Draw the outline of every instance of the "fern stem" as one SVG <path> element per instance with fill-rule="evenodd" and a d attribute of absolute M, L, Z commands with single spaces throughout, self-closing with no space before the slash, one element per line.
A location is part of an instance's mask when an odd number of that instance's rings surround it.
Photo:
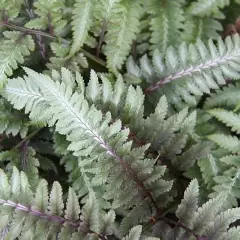
<path fill-rule="evenodd" d="M 87 229 L 83 231 L 87 233 L 92 233 L 97 235 L 100 239 L 105 240 L 106 240 L 106 237 L 101 234 L 95 232 L 91 230 L 86 226 L 82 226 L 80 223 L 74 222 L 70 220 L 64 218 L 60 216 L 57 216 L 49 214 L 36 210 L 35 210 L 30 207 L 25 206 L 19 203 L 12 202 L 14 201 L 0 199 L 0 203 L 4 205 L 5 206 L 13 207 L 14 208 L 21 211 L 27 212 L 32 215 L 36 216 L 40 218 L 45 219 L 52 222 L 57 222 L 63 225 L 65 223 L 67 223 L 76 229 Z"/>
<path fill-rule="evenodd" d="M 167 212 L 165 210 L 165 212 L 161 214 L 161 216 L 156 215 L 152 217 L 151 218 L 147 223 L 143 225 L 143 231 L 147 230 L 147 229 L 153 225 L 159 220 L 161 220 L 169 224 L 174 226 L 175 227 L 179 227 L 183 229 L 187 232 L 192 235 L 197 239 L 195 240 L 208 240 L 208 238 L 204 236 L 200 236 L 197 234 L 191 229 L 186 226 L 182 223 L 180 222 L 176 222 L 164 216 Z M 169 209 L 170 209 L 177 206 L 176 205 L 175 203 L 171 205 Z"/>
<path fill-rule="evenodd" d="M 180 222 L 176 222 L 166 217 L 161 217 L 158 219 L 165 221 L 167 223 L 176 227 L 180 227 L 190 234 L 196 238 L 196 240 L 208 240 L 208 238 L 203 236 L 200 236 L 191 229 L 186 226 L 182 223 Z"/>
<path fill-rule="evenodd" d="M 101 35 L 100 33 L 100 35 L 98 44 L 96 54 L 96 55 L 98 59 L 101 51 L 101 49 L 104 38 L 107 27 L 107 23 L 105 19 L 102 25 Z"/>
<path fill-rule="evenodd" d="M 42 42 L 42 37 L 40 35 L 36 35 L 37 41 L 39 47 L 40 53 L 43 59 L 46 60 L 46 55 L 45 46 Z M 31 7 L 28 0 L 24 0 L 24 3 L 27 9 L 26 10 L 28 14 L 30 19 L 34 19 L 35 17 L 35 15 L 32 8 Z"/>
<path fill-rule="evenodd" d="M 71 42 L 63 38 L 56 36 L 50 34 L 45 32 L 31 29 L 19 26 L 6 22 L 0 22 L 0 26 L 4 26 L 9 28 L 12 29 L 23 32 L 27 34 L 39 35 L 42 36 L 52 39 L 56 40 L 60 40 L 60 42 L 65 44 L 67 45 L 71 45 Z M 96 57 L 92 54 L 83 49 L 80 49 L 81 54 L 82 53 L 88 58 L 95 62 L 104 67 L 106 67 L 106 63 L 102 60 Z"/>
<path fill-rule="evenodd" d="M 240 54 L 240 50 L 239 50 L 233 55 L 229 55 L 227 54 L 221 57 L 216 58 L 218 59 L 211 60 L 204 64 L 202 64 L 202 63 L 196 66 L 192 66 L 186 69 L 184 69 L 174 74 L 172 74 L 165 78 L 153 84 L 149 87 L 145 89 L 145 94 L 152 92 L 161 87 L 165 84 L 175 80 L 179 79 L 183 77 L 190 76 L 195 73 L 197 72 L 201 72 L 203 70 L 210 69 L 214 67 L 218 67 L 220 65 L 218 64 L 223 64 L 227 62 L 233 60 L 236 55 L 239 56 Z"/>
<path fill-rule="evenodd" d="M 159 208 L 157 203 L 150 190 L 146 188 L 142 181 L 139 178 L 137 174 L 131 167 L 131 166 L 126 163 L 111 147 L 100 137 L 95 134 L 95 140 L 97 140 L 100 144 L 101 146 L 107 150 L 107 153 L 113 157 L 119 162 L 130 177 L 137 185 L 142 191 L 150 200 L 156 210 L 158 215 L 161 213 L 160 208 Z"/>
<path fill-rule="evenodd" d="M 15 150 L 19 148 L 28 141 L 32 138 L 41 130 L 43 129 L 41 128 L 40 128 L 36 130 L 31 133 L 23 139 L 15 146 L 10 150 Z"/>

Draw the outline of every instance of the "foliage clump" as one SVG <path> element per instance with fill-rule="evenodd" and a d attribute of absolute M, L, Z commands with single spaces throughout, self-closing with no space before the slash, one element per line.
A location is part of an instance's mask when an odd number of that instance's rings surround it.
<path fill-rule="evenodd" d="M 174 0 L 98 0 L 35 0 L 0 0 L 0 208 L 0 239 L 57 239 L 76 240 L 80 239 L 167 240 L 239 240 L 240 200 L 240 112 L 240 71 L 239 0 Z"/>

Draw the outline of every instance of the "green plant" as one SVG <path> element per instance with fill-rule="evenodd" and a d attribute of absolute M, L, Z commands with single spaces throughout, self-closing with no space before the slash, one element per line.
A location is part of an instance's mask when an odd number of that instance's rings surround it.
<path fill-rule="evenodd" d="M 231 2 L 227 0 L 167 0 L 134 0 L 54 0 L 50 1 L 42 0 L 0 0 L 0 115 L 0 239 L 113 239 L 136 240 L 140 239 L 157 240 L 238 240 L 240 236 L 239 222 L 240 218 L 239 199 L 240 167 L 239 156 L 240 108 L 239 85 L 237 81 L 240 77 L 240 37 L 236 33 L 223 39 L 220 35 L 231 16 L 236 14 L 234 8 L 240 1 Z"/>

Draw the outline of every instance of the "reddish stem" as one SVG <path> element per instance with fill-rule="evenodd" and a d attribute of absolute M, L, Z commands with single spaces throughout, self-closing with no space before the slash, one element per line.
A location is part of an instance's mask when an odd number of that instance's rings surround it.
<path fill-rule="evenodd" d="M 66 223 L 75 229 L 83 229 L 81 230 L 87 229 L 83 232 L 90 233 L 92 233 L 97 235 L 100 239 L 105 240 L 106 240 L 106 237 L 101 234 L 95 232 L 91 230 L 86 226 L 81 226 L 83 225 L 78 222 L 75 222 L 64 218 L 60 216 L 52 215 L 42 212 L 38 210 L 33 209 L 33 208 L 22 205 L 23 204 L 12 202 L 14 201 L 0 199 L 0 203 L 4 205 L 5 206 L 9 206 L 15 208 L 15 209 L 27 212 L 32 215 L 48 220 L 48 221 L 57 222 L 63 225 Z M 80 219 L 79 221 L 81 221 Z"/>

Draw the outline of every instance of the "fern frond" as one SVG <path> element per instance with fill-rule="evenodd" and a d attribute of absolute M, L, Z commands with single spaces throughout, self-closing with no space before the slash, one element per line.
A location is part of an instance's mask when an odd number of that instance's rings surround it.
<path fill-rule="evenodd" d="M 130 51 L 132 42 L 136 39 L 136 34 L 139 32 L 140 18 L 142 15 L 143 10 L 141 4 L 140 6 L 140 1 L 125 0 L 115 6 L 118 6 L 114 9 L 113 9 L 107 20 L 107 29 L 108 31 L 104 39 L 106 43 L 104 47 L 103 51 L 107 57 L 107 64 L 109 69 L 115 73 L 118 73 L 118 70 L 120 70 L 126 58 Z"/>
<path fill-rule="evenodd" d="M 54 0 L 50 1 L 46 0 L 41 0 L 34 2 L 34 12 L 39 16 L 36 18 L 32 19 L 24 25 L 29 28 L 40 29 L 44 29 L 42 30 L 48 29 L 51 33 L 52 34 L 59 35 L 59 34 L 63 29 L 67 23 L 67 21 L 63 19 L 63 11 L 65 7 L 64 0 Z"/>
<path fill-rule="evenodd" d="M 148 12 L 153 16 L 150 23 L 151 29 L 151 37 L 150 41 L 152 45 L 151 46 L 151 50 L 159 49 L 159 50 L 163 55 L 169 46 L 178 46 L 181 42 L 181 31 L 183 28 L 184 15 L 183 8 L 183 2 L 185 1 L 180 0 L 172 1 L 168 1 L 160 0 L 162 1 L 154 0 L 153 1 L 149 1 L 145 3 Z M 161 29 L 161 31 L 158 30 Z"/>
<path fill-rule="evenodd" d="M 222 235 L 221 240 L 238 240 L 240 232 L 240 227 L 234 227 L 230 228 L 228 232 L 223 234 L 223 237 Z"/>
<path fill-rule="evenodd" d="M 39 237 L 51 238 L 61 237 L 59 238 L 70 239 L 75 236 L 80 236 L 84 237 L 97 234 L 100 238 L 104 236 L 100 233 L 94 232 L 92 228 L 97 221 L 100 225 L 100 219 L 96 216 L 96 211 L 92 212 L 93 208 L 98 209 L 94 199 L 90 197 L 88 202 L 86 203 L 81 212 L 77 196 L 74 191 L 70 188 L 68 194 L 65 210 L 62 198 L 62 188 L 58 182 L 54 182 L 50 194 L 48 192 L 46 180 L 41 180 L 38 185 L 35 193 L 32 192 L 27 178 L 23 172 L 19 173 L 17 169 L 13 168 L 12 178 L 9 180 L 3 170 L 0 170 L 0 211 L 3 218 L 1 218 L 1 229 L 9 225 L 9 231 L 6 236 L 7 238 L 12 239 L 20 236 L 20 239 Z M 102 223 L 103 228 L 109 228 L 115 219 L 111 218 L 109 222 L 110 226 L 106 226 L 104 220 Z M 19 188 L 14 187 L 19 185 Z"/>
<path fill-rule="evenodd" d="M 185 190 L 184 197 L 176 212 L 176 215 L 183 224 L 189 225 L 192 221 L 194 217 L 194 214 L 197 208 L 198 204 L 199 190 L 198 183 L 196 179 L 195 179 L 191 181 L 187 189 Z"/>
<path fill-rule="evenodd" d="M 0 3 L 0 19 L 4 19 L 7 15 L 10 20 L 16 19 L 15 18 L 19 15 L 23 2 L 22 0 L 18 1 L 12 0 L 7 1 L 5 0 L 1 0 Z"/>
<path fill-rule="evenodd" d="M 115 198 L 111 206 L 117 208 L 123 206 L 133 206 L 138 202 L 143 190 L 148 198 L 156 208 L 157 206 L 155 198 L 160 197 L 160 195 L 170 190 L 173 182 L 160 179 L 163 171 L 162 168 L 153 168 L 156 160 L 152 159 L 144 159 L 144 153 L 149 148 L 149 144 L 139 148 L 132 148 L 132 142 L 127 141 L 129 133 L 128 129 L 121 130 L 121 120 L 111 124 L 111 114 L 108 112 L 104 115 L 93 106 L 89 107 L 88 103 L 82 94 L 73 91 L 72 87 L 64 82 L 53 81 L 49 76 L 39 74 L 29 69 L 25 69 L 29 76 L 22 80 L 23 85 L 31 86 L 32 83 L 40 89 L 45 101 L 50 105 L 49 109 L 52 117 L 51 122 L 56 122 L 56 130 L 61 134 L 67 135 L 67 139 L 71 142 L 67 149 L 73 151 L 75 155 L 83 158 L 89 155 L 94 161 L 98 170 L 95 181 L 99 184 L 108 183 L 104 197 L 108 200 Z M 159 177 L 153 182 L 147 182 L 154 170 L 159 172 Z M 19 93 L 15 92 L 15 98 L 11 97 L 9 98 L 14 105 Z M 118 190 L 120 187 L 125 189 L 126 194 L 122 194 Z M 34 105 L 30 105 L 31 111 L 35 111 Z M 24 109 L 26 101 L 20 106 Z M 35 96 L 33 96 L 28 102 L 32 102 Z M 117 179 L 120 173 L 121 179 Z M 5 91 L 7 95 L 7 87 Z M 132 189 L 136 189 L 133 193 Z M 129 183 L 129 176 L 131 180 Z"/>
<path fill-rule="evenodd" d="M 228 199 L 227 203 L 226 204 L 228 207 L 237 206 L 237 199 L 239 199 L 240 197 L 239 191 L 240 175 L 240 170 L 235 168 L 233 168 L 228 171 L 225 171 L 222 176 L 216 176 L 214 179 L 215 183 L 216 183 L 214 187 L 213 188 L 214 192 L 209 195 L 210 197 L 214 197 L 218 194 L 220 193 L 224 193 L 227 195 Z"/>
<path fill-rule="evenodd" d="M 206 236 L 211 239 L 217 239 L 221 238 L 222 234 L 222 232 L 226 232 L 228 229 L 230 224 L 234 223 L 235 221 L 239 219 L 240 213 L 240 208 L 234 208 L 223 212 L 217 216 L 214 222 L 212 222 L 206 231 Z"/>
<path fill-rule="evenodd" d="M 233 132 L 240 133 L 240 118 L 239 114 L 233 113 L 232 111 L 228 111 L 224 109 L 210 109 L 212 110 L 208 110 L 208 114 L 209 113 L 216 118 L 221 122 L 225 124 L 227 125 L 225 126 L 231 127 L 231 129 Z"/>
<path fill-rule="evenodd" d="M 96 74 L 92 71 L 89 83 L 86 89 L 86 97 L 88 101 L 94 104 L 97 108 L 103 112 L 110 111 L 117 125 L 117 119 L 121 119 L 125 127 L 130 127 L 130 131 L 129 138 L 134 140 L 138 144 L 142 145 L 147 142 L 152 143 L 151 147 L 157 151 L 164 158 L 170 159 L 174 160 L 175 156 L 181 154 L 189 139 L 190 138 L 194 138 L 194 133 L 196 121 L 196 111 L 189 114 L 187 109 L 182 110 L 177 114 L 167 118 L 168 112 L 168 103 L 165 95 L 161 98 L 155 110 L 155 112 L 145 119 L 143 118 L 144 108 L 144 95 L 139 87 L 133 88 L 133 86 L 126 86 L 123 82 L 121 77 L 119 77 L 113 87 L 108 79 L 102 76 L 101 78 L 103 83 L 101 85 Z M 191 150 L 191 157 L 190 155 L 183 157 L 185 166 L 191 161 L 195 162 L 195 159 L 206 154 L 208 146 L 200 143 L 195 148 Z M 201 146 L 200 155 L 196 156 L 197 152 Z M 85 86 L 82 78 L 80 85 Z M 84 86 L 82 87 L 82 91 L 85 92 Z M 188 163 L 185 163 L 186 159 L 188 159 Z"/>
<path fill-rule="evenodd" d="M 104 209 L 109 209 L 111 206 L 109 202 L 102 198 L 103 193 L 104 195 L 105 187 L 99 185 L 99 181 L 93 182 L 93 179 L 99 171 L 98 170 L 94 165 L 93 159 L 88 158 L 88 157 L 84 159 L 82 158 L 77 158 L 71 155 L 72 154 L 68 154 L 65 156 L 61 159 L 61 164 L 64 164 L 65 170 L 69 175 L 68 180 L 74 190 L 78 195 L 79 198 L 82 198 L 82 203 L 85 203 L 87 199 L 86 197 L 89 194 L 93 195 L 96 199 L 98 199 L 99 206 Z M 67 148 L 69 144 L 65 147 Z"/>
<path fill-rule="evenodd" d="M 205 142 L 199 141 L 199 142 L 193 145 L 188 149 L 181 155 L 174 158 L 172 160 L 173 165 L 177 166 L 178 168 L 182 170 L 186 170 L 194 165 L 195 161 L 200 159 L 206 157 L 212 147 L 210 143 L 211 142 Z"/>
<path fill-rule="evenodd" d="M 39 182 L 39 170 L 40 165 L 39 161 L 36 156 L 36 152 L 32 147 L 28 147 L 26 143 L 25 146 L 24 144 L 20 150 L 20 151 L 16 150 L 6 151 L 1 151 L 0 154 L 0 161 L 3 162 L 7 162 L 6 167 L 7 170 L 8 168 L 8 171 L 12 171 L 13 167 L 17 167 L 18 169 L 22 169 L 23 172 L 27 175 L 30 180 L 32 187 L 36 187 Z"/>
<path fill-rule="evenodd" d="M 90 80 L 86 88 L 86 98 L 90 103 L 92 103 L 100 110 L 104 113 L 110 110 L 113 120 L 121 119 L 125 126 L 131 126 L 131 131 L 136 131 L 140 129 L 141 121 L 143 120 L 144 106 L 144 95 L 140 87 L 138 85 L 135 89 L 133 86 L 127 86 L 120 75 L 114 85 L 105 77 L 101 74 L 102 85 L 100 82 L 95 72 L 91 71 Z M 78 85 L 84 86 L 84 80 L 81 78 L 78 83 Z M 85 87 L 82 87 L 82 91 L 85 91 Z"/>
<path fill-rule="evenodd" d="M 30 55 L 30 51 L 33 51 L 35 46 L 34 42 L 31 36 L 29 35 L 22 35 L 22 33 L 18 32 L 10 31 L 6 31 L 3 33 L 5 38 L 1 41 L 0 50 L 0 89 L 6 81 L 7 76 L 9 76 L 13 75 L 13 70 L 17 69 L 18 65 L 19 64 L 23 64 L 24 62 L 24 56 L 28 56 Z"/>
<path fill-rule="evenodd" d="M 125 218 L 121 221 L 120 230 L 119 228 L 120 233 L 122 236 L 126 235 L 129 230 L 133 227 L 139 223 L 147 221 L 151 215 L 151 213 L 147 207 L 147 205 L 144 209 L 142 206 L 138 206 L 134 208 L 124 217 Z"/>
<path fill-rule="evenodd" d="M 198 208 L 197 204 L 198 196 L 198 185 L 196 179 L 191 182 L 189 186 L 186 190 L 184 194 L 184 198 L 181 203 L 176 213 L 181 215 L 179 217 L 181 221 L 182 218 L 186 219 L 191 219 L 187 226 L 191 229 L 186 230 L 183 226 L 184 231 L 176 231 L 172 230 L 168 231 L 166 235 L 169 236 L 169 233 L 173 233 L 176 239 L 184 240 L 188 240 L 192 239 L 192 235 L 197 236 L 197 239 L 221 239 L 224 233 L 225 236 L 232 234 L 231 227 L 229 231 L 229 225 L 239 219 L 240 215 L 239 214 L 240 208 L 234 208 L 224 211 L 224 203 L 226 203 L 226 194 L 222 193 L 218 195 L 213 199 L 211 199 L 204 204 Z M 188 217 L 183 216 L 189 208 L 188 209 L 189 205 L 191 210 Z M 178 224 L 183 224 L 179 220 Z M 186 210 L 183 209 L 187 206 Z M 233 233 L 235 233 L 233 228 Z"/>
<path fill-rule="evenodd" d="M 192 2 L 188 10 L 191 14 L 203 17 L 204 16 L 208 16 L 212 14 L 215 14 L 219 12 L 219 9 L 223 8 L 228 5 L 229 5 L 230 1 L 228 0 L 199 0 L 196 2 Z"/>
<path fill-rule="evenodd" d="M 223 28 L 221 24 L 218 20 L 208 17 L 201 18 L 192 16 L 187 16 L 184 25 L 184 31 L 182 35 L 183 40 L 187 42 L 194 43 L 199 39 L 200 39 L 205 42 L 206 41 L 211 38 L 217 40 L 219 36 L 219 32 L 223 32 Z"/>
<path fill-rule="evenodd" d="M 197 163 L 200 168 L 202 175 L 202 177 L 205 183 L 208 190 L 210 190 L 213 186 L 215 184 L 214 179 L 214 177 L 218 176 L 220 173 L 220 172 L 219 164 L 216 158 L 211 155 L 210 155 L 206 158 L 199 159 Z"/>
<path fill-rule="evenodd" d="M 28 118 L 22 113 L 18 111 L 13 110 L 11 107 L 4 99 L 0 98 L 0 116 L 1 114 L 0 123 L 0 134 L 5 133 L 6 135 L 10 135 L 16 136 L 19 132 L 21 136 L 23 138 L 26 136 L 28 129 L 31 124 Z"/>
<path fill-rule="evenodd" d="M 185 44 L 182 44 L 179 49 L 179 61 L 176 56 L 177 52 L 173 48 L 169 48 L 166 54 L 166 67 L 169 73 L 169 76 L 158 82 L 154 84 L 149 88 L 145 91 L 153 91 L 163 85 L 172 81 L 183 78 L 189 76 L 189 75 L 193 77 L 193 81 L 186 81 L 186 86 L 192 94 L 200 95 L 204 92 L 209 93 L 210 89 L 217 89 L 218 85 L 225 83 L 224 77 L 227 78 L 227 77 L 235 79 L 239 78 L 239 66 L 236 62 L 240 55 L 239 52 L 240 37 L 238 35 L 234 35 L 232 39 L 230 37 L 226 38 L 225 43 L 218 37 L 218 45 L 217 50 L 211 39 L 208 44 L 208 49 L 200 40 L 194 45 L 190 45 L 188 50 Z M 182 70 L 176 73 L 176 69 Z M 190 63 L 192 67 L 186 68 L 186 66 L 190 66 Z M 179 68 L 185 66 L 185 68 Z M 212 73 L 208 72 L 212 70 Z"/>
<path fill-rule="evenodd" d="M 9 80 L 7 85 L 2 93 L 4 97 L 7 92 L 8 100 L 14 103 L 14 108 L 19 110 L 25 107 L 25 113 L 29 113 L 32 108 L 34 107 L 34 113 L 30 113 L 30 118 L 33 119 L 37 120 L 42 122 L 49 123 L 49 119 L 51 119 L 51 115 L 49 111 L 46 109 L 49 109 L 49 105 L 45 100 L 38 86 L 36 85 L 26 85 L 26 81 L 20 78 L 15 78 L 17 79 L 13 79 Z"/>
<path fill-rule="evenodd" d="M 226 155 L 228 156 L 221 157 L 220 160 L 221 162 L 225 163 L 225 164 L 230 166 L 234 166 L 238 168 L 240 168 L 240 156 L 238 155 Z"/>
<path fill-rule="evenodd" d="M 72 21 L 73 41 L 72 45 L 70 50 L 69 57 L 71 57 L 77 52 L 78 52 L 83 45 L 88 35 L 88 32 L 92 24 L 93 11 L 94 7 L 94 2 L 96 1 L 90 0 L 77 0 L 74 6 Z"/>
<path fill-rule="evenodd" d="M 46 64 L 49 70 L 54 70 L 52 69 L 59 71 L 62 67 L 66 67 L 73 72 L 79 72 L 88 67 L 88 63 L 85 57 L 82 53 L 79 53 L 68 59 L 60 57 L 51 57 L 49 58 L 50 62 Z"/>
<path fill-rule="evenodd" d="M 232 37 L 233 38 L 227 37 L 224 43 L 221 38 L 218 38 L 218 44 L 217 49 L 212 40 L 209 40 L 207 47 L 202 41 L 198 40 L 196 44 L 187 46 L 184 42 L 176 51 L 173 47 L 169 47 L 164 57 L 158 54 L 153 58 L 154 68 L 146 58 L 146 56 L 142 58 L 141 62 L 142 76 L 149 82 L 156 81 L 152 85 L 145 90 L 146 94 L 152 92 L 158 89 L 159 90 L 159 94 L 168 96 L 173 95 L 175 96 L 171 102 L 179 106 L 181 101 L 192 104 L 196 104 L 196 100 L 194 96 L 200 96 L 204 93 L 210 93 L 210 89 L 218 89 L 220 85 L 226 84 L 226 78 L 237 79 L 240 77 L 239 73 L 240 69 L 238 62 L 240 55 L 239 50 L 240 38 L 237 34 Z M 166 59 L 164 63 L 161 59 Z"/>
<path fill-rule="evenodd" d="M 234 107 L 236 106 L 236 102 L 240 102 L 240 98 L 239 91 L 240 85 L 238 82 L 235 84 L 229 84 L 228 86 L 224 86 L 223 88 L 218 90 L 214 93 L 212 93 L 210 97 L 208 97 L 204 105 L 205 110 L 206 109 L 209 109 L 217 107 L 221 107 L 225 106 L 230 107 Z"/>
<path fill-rule="evenodd" d="M 138 225 L 140 226 L 136 226 L 132 228 L 127 236 L 122 238 L 122 240 L 139 240 L 141 236 L 142 230 L 142 226 Z"/>
<path fill-rule="evenodd" d="M 218 135 L 217 133 L 215 134 L 209 135 L 208 138 L 217 144 L 221 147 L 229 151 L 230 152 L 234 153 L 238 153 L 240 148 L 240 140 L 235 136 L 228 135 L 222 134 L 219 133 Z"/>

